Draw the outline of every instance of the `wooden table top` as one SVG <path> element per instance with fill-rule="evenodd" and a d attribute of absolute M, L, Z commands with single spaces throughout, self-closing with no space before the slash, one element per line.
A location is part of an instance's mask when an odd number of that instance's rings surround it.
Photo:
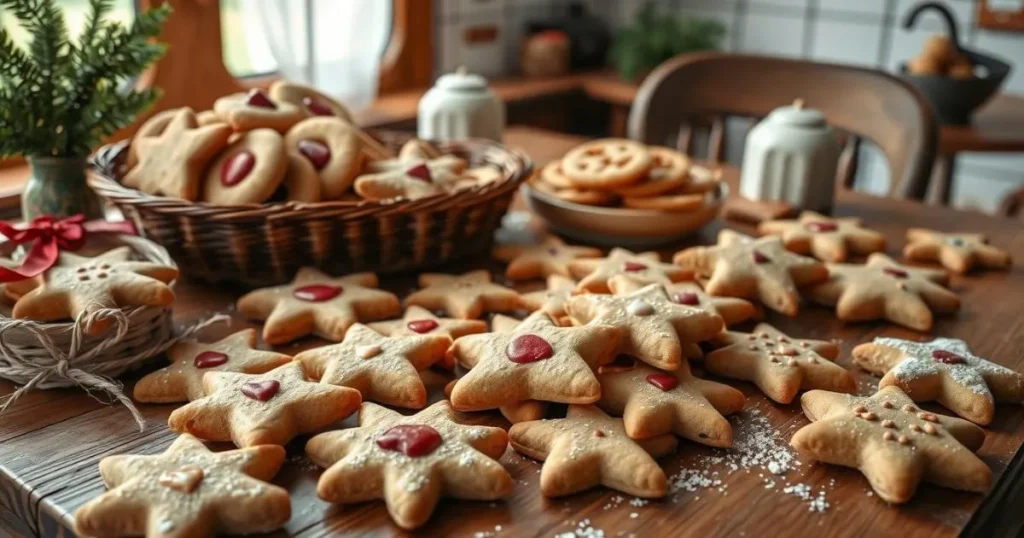
<path fill-rule="evenodd" d="M 679 488 L 662 501 L 642 502 L 603 488 L 561 499 L 545 499 L 538 493 L 539 464 L 508 450 L 502 460 L 517 483 L 512 498 L 499 503 L 442 500 L 430 522 L 417 532 L 405 533 L 393 526 L 381 502 L 332 507 L 315 497 L 315 483 L 321 471 L 303 457 L 304 436 L 288 445 L 289 460 L 274 481 L 292 492 L 293 516 L 286 528 L 273 536 L 323 536 L 346 531 L 346 536 L 463 536 L 490 537 L 551 536 L 586 528 L 604 529 L 604 536 L 664 537 L 685 534 L 714 536 L 775 535 L 783 528 L 791 535 L 814 534 L 837 536 L 954 536 L 970 525 L 967 531 L 992 536 L 980 526 L 998 515 L 1021 521 L 1019 510 L 1001 509 L 1020 481 L 1001 480 L 1020 465 L 1010 465 L 1024 438 L 1024 407 L 1000 405 L 980 456 L 992 467 L 998 484 L 986 497 L 923 484 L 915 500 L 901 507 L 889 506 L 871 494 L 868 484 L 857 471 L 804 461 L 786 474 L 773 475 L 766 467 L 742 461 L 743 457 L 787 454 L 790 434 L 807 423 L 798 406 L 769 403 L 751 384 L 728 381 L 749 396 L 746 409 L 734 419 L 737 443 L 732 451 L 714 450 L 686 442 L 662 463 Z M 173 406 L 140 405 L 147 427 L 141 434 L 124 408 L 106 405 L 77 390 L 31 392 L 0 417 L 0 536 L 5 519 L 26 521 L 31 533 L 56 536 L 58 524 L 69 525 L 75 508 L 103 491 L 96 465 L 102 457 L 115 454 L 161 452 L 175 437 L 165 426 Z M 1024 268 L 1017 264 L 1010 272 L 988 272 L 952 280 L 952 288 L 963 297 L 963 309 L 955 316 L 938 318 L 933 334 L 965 339 L 976 353 L 1015 369 L 1024 369 L 1024 321 L 1020 314 L 1020 298 L 1024 296 Z M 893 256 L 902 248 L 904 229 L 910 225 L 987 232 L 994 243 L 1017 253 L 1024 252 L 1024 225 L 979 214 L 843 192 L 838 198 L 837 215 L 856 215 L 887 235 Z M 881 335 L 912 338 L 925 336 L 884 323 L 842 324 L 825 308 L 805 306 L 795 318 L 769 313 L 766 320 L 795 337 L 833 339 L 843 347 L 839 363 L 850 368 L 849 354 L 854 345 Z M 185 281 L 177 285 L 176 321 L 185 324 L 219 312 L 231 313 L 236 292 Z M 510 129 L 508 142 L 522 146 L 540 161 L 559 155 L 580 139 L 529 129 Z M 723 223 L 718 221 L 681 246 L 712 243 Z M 208 340 L 253 324 L 234 318 L 229 326 L 212 327 L 203 334 Z M 402 295 L 410 290 L 410 277 L 384 278 L 385 286 Z M 878 380 L 858 370 L 855 374 L 861 393 L 873 392 Z M 484 258 L 450 270 L 496 266 Z M 811 511 L 811 501 L 822 495 L 829 507 L 822 512 Z M 282 350 L 290 353 L 317 344 L 311 340 Z M 476 419 L 500 425 L 498 416 L 476 414 Z M 440 375 L 431 395 L 439 399 L 444 380 Z M 810 487 L 810 500 L 801 498 L 798 483 Z M 11 393 L 13 386 L 0 381 L 0 395 Z M 711 487 L 699 487 L 700 478 L 707 478 Z M 124 380 L 130 391 L 134 377 Z"/>

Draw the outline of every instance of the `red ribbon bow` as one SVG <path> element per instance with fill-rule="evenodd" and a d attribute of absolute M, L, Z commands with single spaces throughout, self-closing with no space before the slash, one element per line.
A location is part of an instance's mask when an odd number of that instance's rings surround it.
<path fill-rule="evenodd" d="M 34 242 L 19 267 L 14 268 L 0 267 L 0 282 L 12 282 L 34 277 L 46 271 L 55 264 L 61 251 L 78 251 L 85 243 L 89 233 L 108 233 L 137 234 L 136 228 L 130 221 L 115 222 L 101 221 L 86 221 L 84 215 L 79 214 L 61 220 L 48 216 L 37 217 L 26 226 L 19 228 L 7 222 L 0 221 L 0 233 L 16 244 Z"/>

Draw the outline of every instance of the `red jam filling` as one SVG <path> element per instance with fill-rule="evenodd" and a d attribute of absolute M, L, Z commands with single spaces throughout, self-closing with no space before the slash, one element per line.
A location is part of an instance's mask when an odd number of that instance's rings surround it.
<path fill-rule="evenodd" d="M 424 319 L 422 320 L 414 320 L 407 323 L 409 330 L 422 334 L 429 332 L 438 327 L 437 321 L 430 319 Z"/>
<path fill-rule="evenodd" d="M 763 264 L 768 263 L 772 260 L 766 256 L 758 251 L 753 251 L 752 256 L 754 262 L 758 264 Z"/>
<path fill-rule="evenodd" d="M 945 350 L 934 350 L 931 355 L 936 361 L 952 365 L 965 364 L 966 360 L 961 356 L 955 353 Z"/>
<path fill-rule="evenodd" d="M 647 265 L 641 263 L 635 262 L 625 262 L 624 267 L 625 271 L 631 272 L 642 271 L 647 269 Z"/>
<path fill-rule="evenodd" d="M 270 380 L 266 381 L 245 383 L 240 390 L 246 396 L 252 399 L 264 402 L 268 401 L 278 393 L 280 389 L 280 383 L 275 380 Z"/>
<path fill-rule="evenodd" d="M 327 106 L 311 97 L 307 96 L 302 99 L 302 103 L 309 112 L 317 116 L 333 116 L 334 114 L 332 110 Z"/>
<path fill-rule="evenodd" d="M 343 290 L 341 286 L 325 284 L 311 284 L 294 289 L 293 295 L 298 299 L 309 302 L 322 302 L 330 300 L 341 294 Z"/>
<path fill-rule="evenodd" d="M 249 92 L 245 102 L 246 105 L 261 108 L 276 109 L 277 107 L 263 92 L 257 89 L 254 89 Z"/>
<path fill-rule="evenodd" d="M 399 452 L 410 457 L 420 457 L 430 454 L 442 444 L 442 438 L 439 432 L 430 426 L 424 425 L 402 424 L 389 429 L 377 438 L 376 442 L 382 449 Z"/>
<path fill-rule="evenodd" d="M 202 369 L 215 367 L 227 363 L 229 358 L 227 354 L 215 351 L 205 351 L 196 355 L 194 359 L 194 367 Z"/>
<path fill-rule="evenodd" d="M 542 360 L 547 359 L 553 356 L 553 349 L 551 345 L 541 337 L 530 334 L 526 334 L 517 337 L 509 343 L 506 349 L 506 356 L 513 362 L 521 364 L 530 363 Z"/>
<path fill-rule="evenodd" d="M 317 170 L 321 170 L 327 165 L 331 158 L 331 152 L 328 146 L 316 140 L 308 139 L 302 139 L 297 144 L 297 150 L 311 162 Z"/>
<path fill-rule="evenodd" d="M 907 272 L 903 270 L 897 268 L 891 267 L 886 267 L 881 270 L 886 274 L 902 279 L 906 278 L 909 276 Z"/>
<path fill-rule="evenodd" d="M 674 388 L 678 385 L 678 380 L 676 377 L 665 374 L 658 373 L 654 374 L 651 374 L 646 377 L 647 382 L 657 387 L 663 391 L 668 391 Z"/>
<path fill-rule="evenodd" d="M 229 187 L 238 184 L 246 178 L 254 168 L 256 162 L 256 158 L 254 154 L 248 150 L 244 150 L 227 159 L 222 166 L 220 176 L 222 184 Z"/>
<path fill-rule="evenodd" d="M 677 293 L 673 295 L 673 300 L 678 303 L 685 305 L 694 306 L 699 305 L 699 298 L 697 294 L 693 292 L 684 292 L 682 293 Z"/>
<path fill-rule="evenodd" d="M 420 164 L 406 170 L 406 175 L 428 183 L 432 183 L 432 177 L 429 168 L 424 164 Z"/>
<path fill-rule="evenodd" d="M 835 231 L 839 228 L 834 222 L 812 222 L 805 224 L 805 228 L 812 232 L 818 233 L 823 232 L 831 232 Z"/>

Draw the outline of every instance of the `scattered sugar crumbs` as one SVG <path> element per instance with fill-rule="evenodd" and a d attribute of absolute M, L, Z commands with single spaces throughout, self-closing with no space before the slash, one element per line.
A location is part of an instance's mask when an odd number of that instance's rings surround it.
<path fill-rule="evenodd" d="M 564 532 L 556 534 L 554 538 L 605 538 L 606 535 L 604 530 L 592 527 L 590 523 L 590 519 L 584 519 L 575 524 L 575 528 L 571 531 Z"/>
<path fill-rule="evenodd" d="M 801 465 L 795 453 L 785 440 L 781 438 L 766 416 L 757 409 L 753 409 L 740 415 L 733 417 L 735 437 L 732 449 L 715 450 L 715 454 L 699 457 L 695 467 L 685 468 L 669 477 L 669 494 L 713 490 L 724 496 L 728 495 L 728 484 L 723 483 L 723 479 L 739 470 L 748 473 L 761 471 L 758 475 L 765 489 L 780 491 L 784 494 L 795 496 L 806 503 L 811 512 L 823 512 L 829 508 L 824 485 L 816 495 L 808 484 L 792 484 L 784 479 L 784 475 L 795 470 Z M 828 487 L 833 489 L 836 482 L 832 480 Z M 678 496 L 672 496 L 672 502 L 678 502 Z"/>
<path fill-rule="evenodd" d="M 503 527 L 500 525 L 495 525 L 493 531 L 479 531 L 472 534 L 473 538 L 492 538 L 498 535 L 502 531 Z"/>

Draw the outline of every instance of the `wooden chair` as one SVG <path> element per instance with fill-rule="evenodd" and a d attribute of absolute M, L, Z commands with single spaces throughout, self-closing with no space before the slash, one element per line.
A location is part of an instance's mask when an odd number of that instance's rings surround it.
<path fill-rule="evenodd" d="M 847 66 L 816 63 L 771 57 L 706 52 L 678 56 L 664 63 L 649 75 L 639 89 L 628 118 L 628 136 L 647 143 L 675 145 L 679 150 L 692 154 L 696 128 L 694 120 L 711 118 L 707 158 L 721 162 L 725 135 L 724 116 L 762 118 L 775 108 L 801 98 L 811 107 L 818 109 L 841 134 L 844 147 L 837 179 L 845 187 L 852 187 L 861 138 L 878 145 L 888 158 L 892 180 L 890 195 L 902 198 L 923 199 L 927 190 L 938 141 L 937 125 L 929 105 L 915 89 L 897 78 L 880 71 Z"/>
<path fill-rule="evenodd" d="M 1001 202 L 997 214 L 1007 217 L 1024 220 L 1024 188 L 1020 188 L 1006 195 Z"/>

